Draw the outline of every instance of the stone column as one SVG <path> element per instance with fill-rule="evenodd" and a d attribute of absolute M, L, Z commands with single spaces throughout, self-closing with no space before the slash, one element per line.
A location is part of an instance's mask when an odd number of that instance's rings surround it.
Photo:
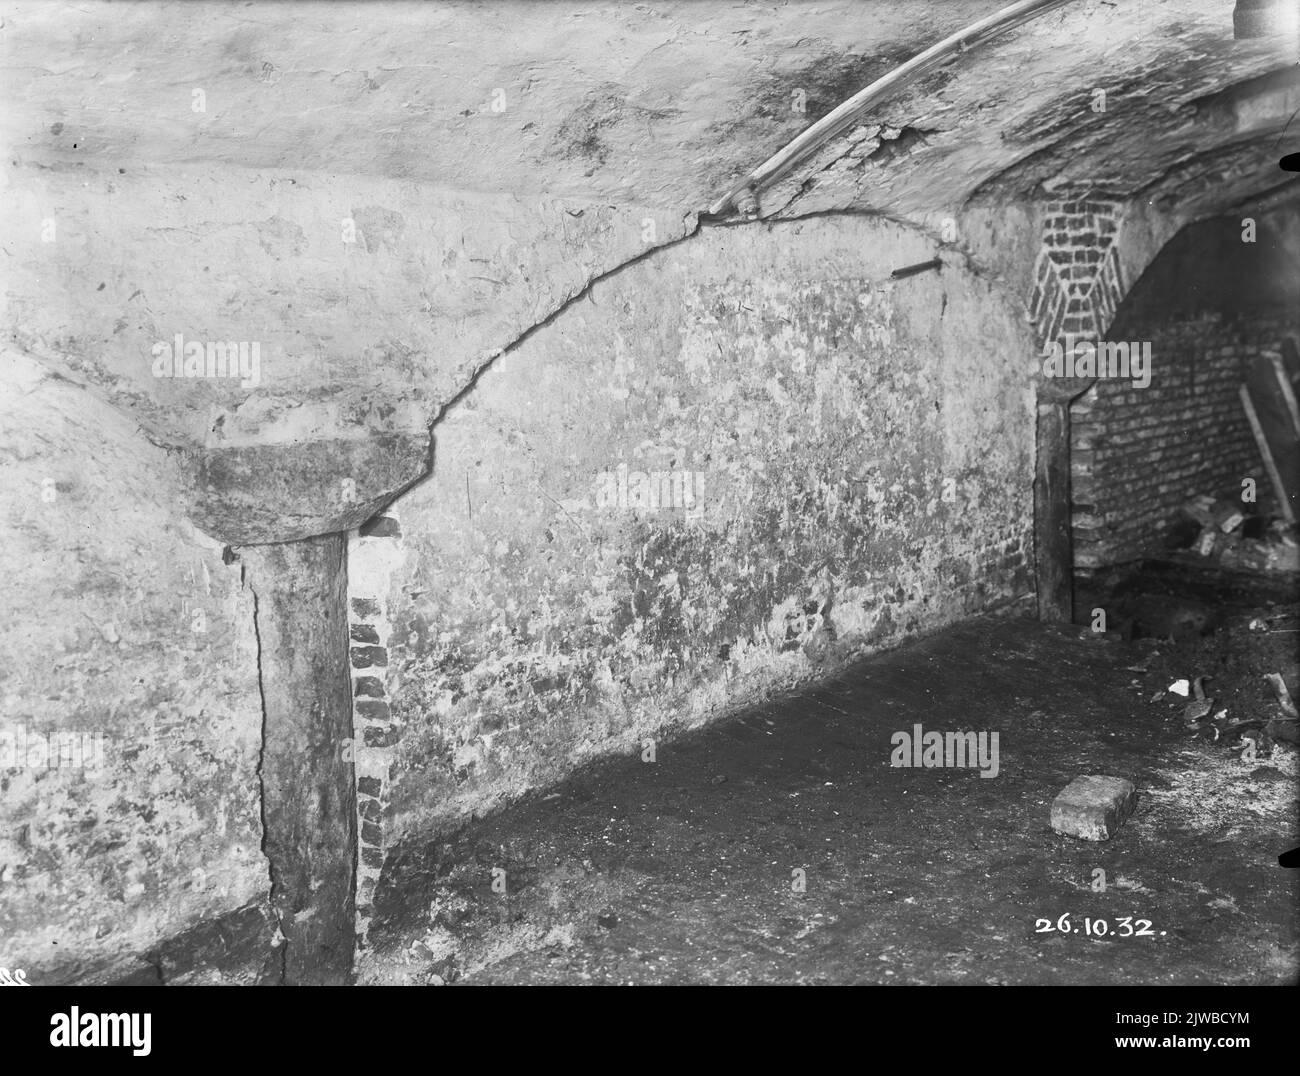
<path fill-rule="evenodd" d="M 351 973 L 354 944 L 354 883 L 356 848 L 355 789 L 351 745 L 352 727 L 346 604 L 346 539 L 341 533 L 281 544 L 247 547 L 241 550 L 255 598 L 264 728 L 260 773 L 263 807 L 264 850 L 270 865 L 271 901 L 282 936 L 283 983 L 295 985 L 347 984 Z"/>

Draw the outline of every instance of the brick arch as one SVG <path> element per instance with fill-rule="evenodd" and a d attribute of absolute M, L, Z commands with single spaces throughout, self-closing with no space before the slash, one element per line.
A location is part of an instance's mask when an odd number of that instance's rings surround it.
<path fill-rule="evenodd" d="M 1059 196 L 1043 206 L 1040 249 L 1035 262 L 1029 307 L 1041 344 L 1060 340 L 1067 334 L 1100 338 L 1110 326 L 1127 289 L 1120 257 L 1120 238 L 1127 206 L 1123 201 L 1086 192 Z"/>
<path fill-rule="evenodd" d="M 1070 478 L 1073 566 L 1083 576 L 1138 562 L 1186 539 L 1180 532 L 1181 506 L 1198 494 L 1228 495 L 1246 478 L 1254 480 L 1261 502 L 1272 503 L 1272 487 L 1238 394 L 1254 357 L 1279 349 L 1300 329 L 1290 289 L 1299 261 L 1277 218 L 1259 213 L 1257 242 L 1243 241 L 1240 213 L 1152 230 L 1136 218 L 1142 203 L 1132 204 L 1121 252 L 1128 285 L 1116 314 L 1102 324 L 1107 334 L 1149 341 L 1152 351 L 1149 385 L 1140 388 L 1121 379 L 1101 380 L 1073 401 L 1070 410 Z"/>

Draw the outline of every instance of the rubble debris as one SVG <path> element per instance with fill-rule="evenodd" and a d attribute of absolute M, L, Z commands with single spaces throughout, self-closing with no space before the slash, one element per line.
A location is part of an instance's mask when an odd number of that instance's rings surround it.
<path fill-rule="evenodd" d="M 1202 494 L 1187 502 L 1183 507 L 1184 514 L 1206 528 L 1217 529 L 1225 534 L 1232 532 L 1243 523 L 1246 517 L 1239 504 L 1225 498 L 1219 499 L 1207 494 Z"/>
<path fill-rule="evenodd" d="M 1278 633 L 1295 633 L 1300 629 L 1296 625 L 1300 623 L 1295 613 L 1287 613 L 1273 616 L 1252 619 L 1249 626 L 1251 631 L 1273 634 Z M 1277 622 L 1290 622 L 1292 626 L 1288 627 L 1276 627 Z"/>
<path fill-rule="evenodd" d="M 1283 715 L 1271 717 L 1264 726 L 1263 731 L 1270 741 L 1280 741 L 1294 745 L 1300 744 L 1300 716 L 1285 679 L 1278 673 L 1269 673 L 1264 675 L 1264 679 L 1271 685 Z"/>
<path fill-rule="evenodd" d="M 1300 380 L 1300 350 L 1293 339 L 1283 341 L 1282 352 L 1266 351 L 1253 357 L 1247 366 L 1245 383 L 1240 386 L 1240 398 L 1272 487 L 1279 502 L 1284 519 L 1294 525 L 1297 517 L 1296 507 L 1300 499 L 1300 452 L 1300 409 L 1297 405 L 1296 387 Z"/>
<path fill-rule="evenodd" d="M 1212 678 L 1204 676 L 1197 676 L 1193 682 L 1194 699 L 1185 706 L 1183 717 L 1186 727 L 1194 728 L 1209 716 L 1213 709 L 1214 698 L 1206 698 L 1203 688 L 1204 681 Z"/>
<path fill-rule="evenodd" d="M 1264 676 L 1272 688 L 1285 715 L 1292 720 L 1300 720 L 1300 712 L 1298 712 L 1284 679 L 1279 673 L 1269 673 Z"/>
<path fill-rule="evenodd" d="M 1051 828 L 1061 834 L 1094 841 L 1108 841 L 1131 814 L 1136 804 L 1136 788 L 1130 781 L 1116 777 L 1092 775 L 1076 778 L 1060 792 L 1052 803 L 1050 820 Z"/>
<path fill-rule="evenodd" d="M 1246 730 L 1260 731 L 1266 722 L 1262 719 L 1250 719 L 1239 721 L 1229 721 L 1226 710 L 1216 715 L 1202 730 L 1211 736 L 1214 742 L 1229 744 Z"/>
<path fill-rule="evenodd" d="M 1227 568 L 1266 572 L 1300 572 L 1300 532 L 1294 522 L 1255 513 L 1253 505 L 1243 503 L 1231 496 L 1217 497 L 1203 493 L 1182 505 L 1182 515 L 1201 527 L 1187 551 L 1201 558 L 1214 561 Z"/>

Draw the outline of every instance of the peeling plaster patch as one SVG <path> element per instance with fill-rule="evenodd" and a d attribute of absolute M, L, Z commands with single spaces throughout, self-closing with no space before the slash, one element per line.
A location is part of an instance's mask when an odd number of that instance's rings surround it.
<path fill-rule="evenodd" d="M 367 206 L 352 209 L 352 218 L 356 224 L 358 242 L 367 253 L 378 253 L 386 248 L 391 252 L 397 252 L 405 227 L 405 219 L 401 213 L 379 206 Z"/>
<path fill-rule="evenodd" d="M 701 149 L 741 137 L 775 148 L 781 138 L 788 141 L 872 82 L 912 56 L 916 50 L 911 44 L 886 48 L 877 54 L 827 53 L 792 69 L 775 71 L 752 82 L 745 96 L 743 112 L 738 116 L 713 121 L 700 145 Z M 723 158 L 711 171 L 710 188 L 726 189 L 744 172 Z"/>
<path fill-rule="evenodd" d="M 931 129 L 907 126 L 900 128 L 886 128 L 881 131 L 879 146 L 867 155 L 867 159 L 877 163 L 884 163 L 899 157 L 907 156 L 919 148 L 924 148 L 927 144 L 927 136 L 936 133 Z"/>
<path fill-rule="evenodd" d="M 306 237 L 301 227 L 296 223 L 277 216 L 273 216 L 258 223 L 256 227 L 261 248 L 274 259 L 278 261 L 287 257 L 296 257 L 306 249 Z"/>

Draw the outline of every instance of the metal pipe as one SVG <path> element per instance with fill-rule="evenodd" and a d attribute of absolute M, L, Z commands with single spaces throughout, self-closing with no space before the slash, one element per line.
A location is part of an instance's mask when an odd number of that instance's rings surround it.
<path fill-rule="evenodd" d="M 945 38 L 875 81 L 835 108 L 751 172 L 708 209 L 708 214 L 717 218 L 733 207 L 740 208 L 743 201 L 747 217 L 757 215 L 757 192 L 778 180 L 827 142 L 855 124 L 861 113 L 887 95 L 928 74 L 953 56 L 1065 4 L 1073 0 L 1020 0 Z"/>

